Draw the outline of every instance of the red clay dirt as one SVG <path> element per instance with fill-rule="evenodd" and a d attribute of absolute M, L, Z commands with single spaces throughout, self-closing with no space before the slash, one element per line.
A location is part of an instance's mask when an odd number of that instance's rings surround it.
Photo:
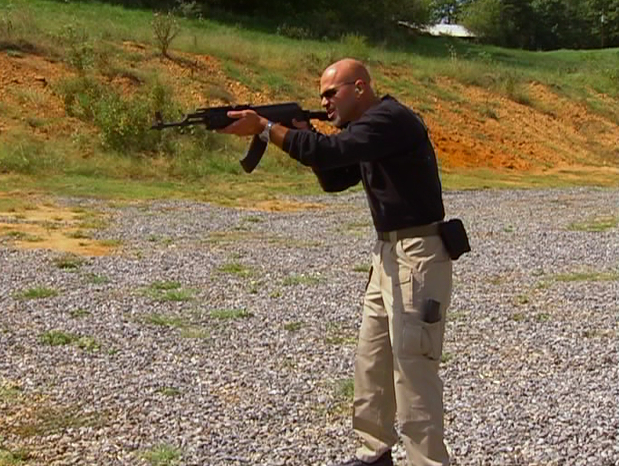
<path fill-rule="evenodd" d="M 557 95 L 544 85 L 537 83 L 530 84 L 528 92 L 536 105 L 523 105 L 481 88 L 463 85 L 444 78 L 436 78 L 437 84 L 462 98 L 459 102 L 433 99 L 433 111 L 421 112 L 429 127 L 442 167 L 446 169 L 475 168 L 504 169 L 518 171 L 533 171 L 551 169 L 557 166 L 610 165 L 616 168 L 618 155 L 616 150 L 619 139 L 619 128 L 616 123 L 589 111 L 583 104 L 575 103 Z M 62 79 L 77 75 L 67 65 L 34 55 L 11 56 L 3 52 L 0 56 L 0 100 L 9 111 L 0 113 L 0 136 L 28 124 L 28 130 L 46 139 L 67 136 L 77 131 L 95 132 L 94 128 L 65 115 L 62 99 L 53 89 Z M 271 100 L 268 94 L 255 92 L 224 74 L 220 61 L 213 57 L 174 52 L 175 60 L 162 59 L 140 44 L 125 41 L 122 48 L 143 56 L 139 68 L 157 71 L 162 80 L 175 88 L 175 98 L 189 107 L 226 104 L 220 92 L 228 93 L 237 102 L 266 103 Z M 140 85 L 139 81 L 128 75 L 102 79 L 126 94 L 132 94 Z M 35 118 L 47 119 L 46 125 L 35 125 Z M 211 97 L 213 85 L 219 89 L 218 98 Z M 415 108 L 419 102 L 407 101 Z M 608 155 L 605 160 L 599 157 L 599 153 Z"/>

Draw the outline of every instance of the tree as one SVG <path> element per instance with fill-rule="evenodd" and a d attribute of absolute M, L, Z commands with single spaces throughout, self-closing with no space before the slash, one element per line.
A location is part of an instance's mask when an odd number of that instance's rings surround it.
<path fill-rule="evenodd" d="M 501 23 L 503 8 L 501 0 L 476 0 L 465 7 L 462 13 L 462 22 L 465 27 L 487 42 L 493 43 L 499 45 L 504 45 L 505 38 Z"/>

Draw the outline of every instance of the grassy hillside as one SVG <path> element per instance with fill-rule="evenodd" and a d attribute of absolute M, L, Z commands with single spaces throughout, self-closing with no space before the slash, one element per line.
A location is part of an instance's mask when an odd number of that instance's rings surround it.
<path fill-rule="evenodd" d="M 360 58 L 369 65 L 379 92 L 392 94 L 418 110 L 429 125 L 441 164 L 443 180 L 447 188 L 592 184 L 617 185 L 619 177 L 619 50 L 537 53 L 481 46 L 454 40 L 409 37 L 397 45 L 368 43 L 363 37 L 350 35 L 337 42 L 297 40 L 283 35 L 210 21 L 163 17 L 180 31 L 172 42 L 166 59 L 153 35 L 154 13 L 87 2 L 59 2 L 48 0 L 16 0 L 0 7 L 0 189 L 33 189 L 71 194 L 122 197 L 192 196 L 226 203 L 249 197 L 267 198 L 290 193 L 318 193 L 312 174 L 276 150 L 270 150 L 257 171 L 246 176 L 237 164 L 248 142 L 196 129 L 187 135 L 174 131 L 157 132 L 148 130 L 154 110 L 163 110 L 168 120 L 198 107 L 234 103 L 264 103 L 296 100 L 307 108 L 318 109 L 318 79 L 327 64 L 346 55 Z"/>

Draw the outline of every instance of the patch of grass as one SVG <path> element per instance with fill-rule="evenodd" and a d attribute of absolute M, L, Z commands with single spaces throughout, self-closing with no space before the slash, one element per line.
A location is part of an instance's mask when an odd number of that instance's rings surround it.
<path fill-rule="evenodd" d="M 511 319 L 516 322 L 521 322 L 525 320 L 526 319 L 525 314 L 521 312 L 517 312 L 517 313 L 512 314 Z"/>
<path fill-rule="evenodd" d="M 182 455 L 180 450 L 172 445 L 164 444 L 153 447 L 152 449 L 142 452 L 140 456 L 152 466 L 174 466 L 179 465 Z"/>
<path fill-rule="evenodd" d="M 468 315 L 468 313 L 464 311 L 452 311 L 454 312 L 449 312 L 447 315 L 447 320 L 453 322 L 464 321 Z"/>
<path fill-rule="evenodd" d="M 110 282 L 109 278 L 105 276 L 92 273 L 90 273 L 85 276 L 87 281 L 92 284 L 96 284 L 97 285 L 102 284 L 106 284 Z"/>
<path fill-rule="evenodd" d="M 230 274 L 245 278 L 254 274 L 251 268 L 237 262 L 231 262 L 222 265 L 218 269 L 219 272 Z"/>
<path fill-rule="evenodd" d="M 441 363 L 446 364 L 450 362 L 454 357 L 453 353 L 447 352 L 443 352 L 440 359 Z"/>
<path fill-rule="evenodd" d="M 169 397 L 175 397 L 181 395 L 181 390 L 175 387 L 161 387 L 156 390 L 156 392 L 164 396 Z"/>
<path fill-rule="evenodd" d="M 181 338 L 194 339 L 208 339 L 210 336 L 209 332 L 205 329 L 198 326 L 192 325 L 190 321 L 182 317 L 171 316 L 158 313 L 150 313 L 142 316 L 141 321 L 148 324 L 180 330 L 180 334 Z"/>
<path fill-rule="evenodd" d="M 288 331 L 292 332 L 296 332 L 300 330 L 303 326 L 303 323 L 298 321 L 293 321 L 295 322 L 289 322 L 284 324 L 283 328 Z"/>
<path fill-rule="evenodd" d="M 619 281 L 619 271 L 599 272 L 592 271 L 590 272 L 577 272 L 561 274 L 556 275 L 555 278 L 558 281 L 564 282 L 583 281 Z"/>
<path fill-rule="evenodd" d="M 537 313 L 534 318 L 536 322 L 540 322 L 541 323 L 550 320 L 551 316 L 547 313 Z"/>
<path fill-rule="evenodd" d="M 551 283 L 548 281 L 543 280 L 538 282 L 537 282 L 535 286 L 535 289 L 541 290 L 545 289 L 549 289 L 551 287 Z"/>
<path fill-rule="evenodd" d="M 336 397 L 342 402 L 348 404 L 352 403 L 354 396 L 354 379 L 350 378 L 346 378 L 337 381 L 336 386 Z"/>
<path fill-rule="evenodd" d="M 16 466 L 25 465 L 26 463 L 31 457 L 30 453 L 25 449 L 11 450 L 6 449 L 0 446 L 0 466 Z"/>
<path fill-rule="evenodd" d="M 317 284 L 322 281 L 322 277 L 302 274 L 298 275 L 297 274 L 293 274 L 284 278 L 282 282 L 283 286 L 307 285 L 308 286 Z"/>
<path fill-rule="evenodd" d="M 99 351 L 101 346 L 99 342 L 97 342 L 95 338 L 87 336 L 81 336 L 60 330 L 51 330 L 42 333 L 39 337 L 39 340 L 41 344 L 52 346 L 58 346 L 73 345 L 87 352 L 95 352 Z"/>
<path fill-rule="evenodd" d="M 154 290 L 163 291 L 176 290 L 181 288 L 181 286 L 180 282 L 174 281 L 154 281 L 150 286 L 150 288 Z"/>
<path fill-rule="evenodd" d="M 353 271 L 356 272 L 369 273 L 371 266 L 368 264 L 358 264 L 353 267 Z"/>
<path fill-rule="evenodd" d="M 78 309 L 73 310 L 70 312 L 70 316 L 77 319 L 89 316 L 91 313 L 87 310 L 82 308 L 78 308 Z"/>
<path fill-rule="evenodd" d="M 524 294 L 519 294 L 521 295 L 516 296 L 515 300 L 517 304 L 521 305 L 525 305 L 530 303 L 530 298 L 529 296 Z"/>
<path fill-rule="evenodd" d="M 222 320 L 234 320 L 252 317 L 254 315 L 245 308 L 240 308 L 236 309 L 215 309 L 210 311 L 210 316 L 215 319 Z"/>
<path fill-rule="evenodd" d="M 53 346 L 60 346 L 69 345 L 75 343 L 79 338 L 77 335 L 59 330 L 51 330 L 43 333 L 39 336 L 39 341 L 43 344 Z"/>
<path fill-rule="evenodd" d="M 100 344 L 95 338 L 87 336 L 82 336 L 84 337 L 79 337 L 75 343 L 77 347 L 88 352 L 98 352 L 102 346 Z"/>
<path fill-rule="evenodd" d="M 189 289 L 182 289 L 180 283 L 175 281 L 158 281 L 153 283 L 144 290 L 145 294 L 152 299 L 159 301 L 173 301 L 177 302 L 188 301 L 194 299 L 194 291 Z"/>
<path fill-rule="evenodd" d="M 48 287 L 38 286 L 39 287 L 34 287 L 15 294 L 14 297 L 17 299 L 27 300 L 32 299 L 43 299 L 58 296 L 59 292 L 56 290 Z"/>
<path fill-rule="evenodd" d="M 209 339 L 210 335 L 209 331 L 203 328 L 196 326 L 190 326 L 186 327 L 182 327 L 180 334 L 181 338 L 202 340 Z"/>
<path fill-rule="evenodd" d="M 617 227 L 619 220 L 618 216 L 606 216 L 594 217 L 582 222 L 574 222 L 567 226 L 568 230 L 573 231 L 596 232 L 601 232 Z"/>
<path fill-rule="evenodd" d="M 49 436 L 64 432 L 70 429 L 77 429 L 81 427 L 90 427 L 101 425 L 102 421 L 102 417 L 95 413 L 84 414 L 80 412 L 78 408 L 70 406 L 36 406 L 29 417 L 16 425 L 12 426 L 10 430 L 15 434 L 22 437 Z"/>
<path fill-rule="evenodd" d="M 66 236 L 70 238 L 77 239 L 90 239 L 92 238 L 92 234 L 86 231 L 80 229 L 80 230 L 75 231 L 67 234 Z"/>
<path fill-rule="evenodd" d="M 186 320 L 179 317 L 173 317 L 158 313 L 151 313 L 153 314 L 148 314 L 143 317 L 143 321 L 149 324 L 166 327 L 180 328 L 186 326 Z"/>
<path fill-rule="evenodd" d="M 263 223 L 265 220 L 263 218 L 256 216 L 248 216 L 241 219 L 245 222 L 254 223 Z"/>
<path fill-rule="evenodd" d="M 58 268 L 66 270 L 74 270 L 80 267 L 86 262 L 84 258 L 80 256 L 75 254 L 67 253 L 53 259 L 54 265 Z"/>
<path fill-rule="evenodd" d="M 121 246 L 122 244 L 122 240 L 116 239 L 104 239 L 99 241 L 99 243 L 103 246 L 112 248 Z"/>
<path fill-rule="evenodd" d="M 18 399 L 22 394 L 22 389 L 17 385 L 13 383 L 7 382 L 2 382 L 0 385 L 0 402 L 9 402 Z"/>
<path fill-rule="evenodd" d="M 43 240 L 41 237 L 24 232 L 20 231 L 9 231 L 4 234 L 4 236 L 10 239 L 15 241 L 32 242 L 39 242 Z"/>

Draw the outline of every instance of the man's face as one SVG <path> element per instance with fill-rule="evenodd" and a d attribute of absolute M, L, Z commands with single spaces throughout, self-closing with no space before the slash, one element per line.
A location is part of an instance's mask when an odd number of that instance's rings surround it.
<path fill-rule="evenodd" d="M 333 69 L 326 70 L 321 79 L 320 92 L 321 104 L 328 113 L 329 118 L 336 127 L 342 127 L 349 123 L 354 115 L 357 104 L 355 92 L 355 80 L 350 80 L 338 79 L 338 73 Z"/>

